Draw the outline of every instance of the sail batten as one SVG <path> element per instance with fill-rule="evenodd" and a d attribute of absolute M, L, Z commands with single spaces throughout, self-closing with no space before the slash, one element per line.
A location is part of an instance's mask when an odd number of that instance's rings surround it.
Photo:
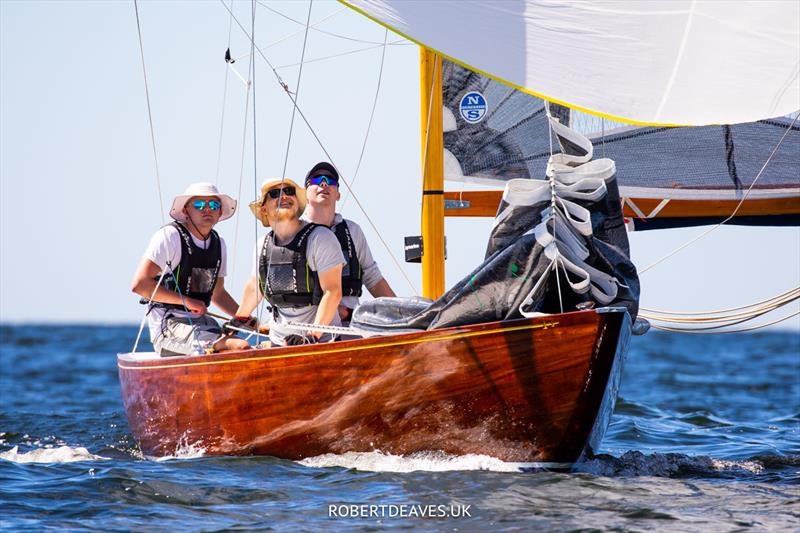
<path fill-rule="evenodd" d="M 698 125 L 743 123 L 787 114 L 800 108 L 800 2 L 735 2 L 695 0 L 667 0 L 638 3 L 610 0 L 604 3 L 506 0 L 492 2 L 391 0 L 348 0 L 341 2 L 385 26 L 463 66 L 529 94 L 609 119 L 640 125 Z"/>

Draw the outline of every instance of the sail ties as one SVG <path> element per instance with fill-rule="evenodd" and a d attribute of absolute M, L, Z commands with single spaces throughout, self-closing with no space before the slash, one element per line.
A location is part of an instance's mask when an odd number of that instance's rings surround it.
<path fill-rule="evenodd" d="M 533 234 L 550 262 L 547 271 L 555 271 L 559 295 L 561 299 L 561 273 L 572 292 L 578 294 L 589 294 L 594 301 L 606 306 L 617 298 L 619 287 L 624 286 L 617 278 L 598 269 L 589 264 L 591 254 L 593 234 L 591 212 L 583 204 L 596 204 L 606 197 L 608 190 L 606 182 L 614 178 L 616 168 L 613 160 L 604 158 L 592 161 L 593 149 L 591 142 L 584 136 L 560 124 L 557 119 L 551 117 L 550 122 L 555 134 L 565 153 L 554 154 L 548 159 L 547 181 L 517 179 L 508 181 L 502 198 L 508 207 L 496 217 L 495 226 L 510 216 L 512 208 L 547 203 L 551 204 L 541 211 L 540 222 L 525 234 Z M 538 314 L 529 310 L 548 275 L 544 275 L 529 292 L 518 309 L 523 316 L 528 317 Z"/>

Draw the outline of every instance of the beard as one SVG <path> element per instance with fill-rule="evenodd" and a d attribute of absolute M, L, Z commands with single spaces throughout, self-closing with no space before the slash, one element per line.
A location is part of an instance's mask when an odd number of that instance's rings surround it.
<path fill-rule="evenodd" d="M 290 220 L 295 219 L 299 219 L 301 213 L 299 211 L 299 206 L 295 206 L 286 208 L 277 207 L 269 213 L 269 220 L 276 222 L 281 222 Z"/>

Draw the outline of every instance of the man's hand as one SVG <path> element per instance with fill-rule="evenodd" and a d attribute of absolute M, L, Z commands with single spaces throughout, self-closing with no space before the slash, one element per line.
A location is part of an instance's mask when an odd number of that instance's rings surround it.
<path fill-rule="evenodd" d="M 243 329 L 257 330 L 258 322 L 256 318 L 252 316 L 237 317 L 237 316 L 223 325 L 223 332 L 229 335 L 235 334 L 238 329 Z"/>
<path fill-rule="evenodd" d="M 307 344 L 314 344 L 319 342 L 318 338 L 311 335 L 306 336 L 302 335 L 293 334 L 285 337 L 284 340 L 287 346 L 295 346 Z"/>
<path fill-rule="evenodd" d="M 205 303 L 199 300 L 193 298 L 186 297 L 184 300 L 184 305 L 190 312 L 199 314 L 204 315 L 207 311 L 207 307 Z"/>
<path fill-rule="evenodd" d="M 343 323 L 351 321 L 353 312 L 353 309 L 343 305 L 338 305 L 338 312 L 340 319 Z"/>

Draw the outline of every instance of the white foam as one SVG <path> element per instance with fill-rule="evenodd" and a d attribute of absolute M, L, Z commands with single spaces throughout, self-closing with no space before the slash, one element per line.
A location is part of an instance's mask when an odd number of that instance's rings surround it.
<path fill-rule="evenodd" d="M 370 452 L 348 452 L 341 454 L 326 454 L 302 460 L 298 462 L 305 466 L 321 468 L 328 467 L 338 467 L 351 468 L 363 471 L 390 472 L 437 471 L 457 471 L 484 470 L 502 472 L 518 472 L 522 469 L 533 465 L 526 463 L 509 463 L 489 456 L 471 454 L 460 456 L 455 456 L 440 452 L 421 452 L 406 456 L 387 454 L 380 451 Z"/>
<path fill-rule="evenodd" d="M 203 447 L 195 443 L 189 444 L 184 441 L 181 441 L 178 446 L 173 455 L 157 457 L 148 457 L 148 459 L 152 459 L 158 462 L 160 462 L 178 459 L 191 459 L 204 457 L 206 453 L 206 449 Z"/>
<path fill-rule="evenodd" d="M 85 447 L 78 447 L 60 446 L 56 448 L 43 448 L 37 449 L 24 453 L 19 453 L 17 445 L 11 449 L 5 452 L 0 452 L 0 458 L 9 461 L 17 463 L 64 463 L 84 461 L 107 460 L 108 458 L 92 454 Z"/>

